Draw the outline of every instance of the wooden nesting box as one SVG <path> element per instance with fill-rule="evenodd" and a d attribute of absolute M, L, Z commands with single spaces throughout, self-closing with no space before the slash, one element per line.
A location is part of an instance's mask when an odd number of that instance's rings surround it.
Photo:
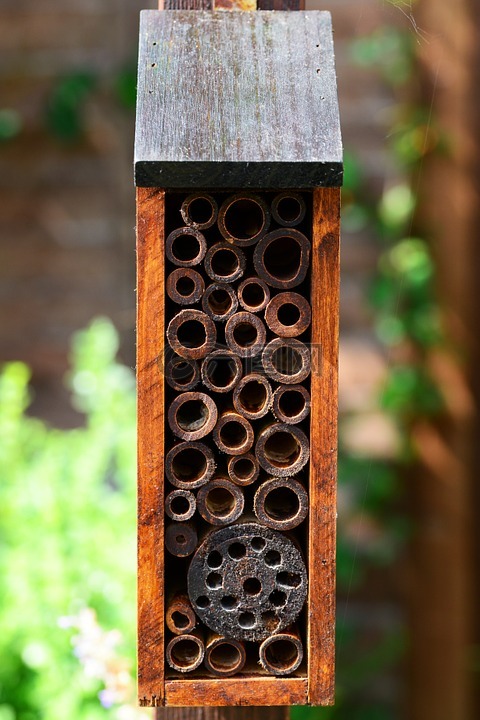
<path fill-rule="evenodd" d="M 330 14 L 323 12 L 278 12 L 146 11 L 142 12 L 135 159 L 138 246 L 138 345 L 139 688 L 140 704 L 175 706 L 332 704 L 334 691 L 335 498 L 336 479 L 339 234 L 339 188 L 342 178 L 342 152 L 337 103 Z"/>

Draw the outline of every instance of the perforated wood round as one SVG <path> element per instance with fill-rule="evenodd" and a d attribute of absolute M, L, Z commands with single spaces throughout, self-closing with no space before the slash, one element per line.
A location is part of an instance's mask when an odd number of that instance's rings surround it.
<path fill-rule="evenodd" d="M 287 627 L 296 620 L 304 605 L 307 589 L 307 573 L 300 551 L 294 543 L 284 535 L 253 522 L 247 522 L 230 526 L 210 533 L 194 554 L 188 573 L 188 593 L 194 609 L 201 621 L 211 629 L 228 638 L 251 641 L 261 640 Z"/>

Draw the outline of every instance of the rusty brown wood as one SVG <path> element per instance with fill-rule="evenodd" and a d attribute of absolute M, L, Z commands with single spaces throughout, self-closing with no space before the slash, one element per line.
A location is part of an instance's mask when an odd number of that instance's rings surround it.
<path fill-rule="evenodd" d="M 309 537 L 309 565 L 310 577 L 308 607 L 309 618 L 308 655 L 309 703 L 327 705 L 334 702 L 335 626 L 335 535 L 336 513 L 337 435 L 339 304 L 339 244 L 340 190 L 335 188 L 314 190 L 311 303 L 312 307 L 312 359 L 311 396 L 315 399 L 311 407 L 311 449 Z"/>
<path fill-rule="evenodd" d="M 164 192 L 160 190 L 138 188 L 137 193 L 137 381 L 138 409 L 138 518 L 139 535 L 138 548 L 139 581 L 138 592 L 138 685 L 140 701 L 148 705 L 162 702 L 162 693 L 164 670 L 164 640 L 163 631 L 164 603 L 163 556 L 158 550 L 163 544 L 163 514 L 158 507 L 158 498 L 164 493 L 164 386 L 161 365 L 163 351 L 162 344 L 165 333 L 164 322 L 164 254 L 163 250 L 164 216 Z"/>

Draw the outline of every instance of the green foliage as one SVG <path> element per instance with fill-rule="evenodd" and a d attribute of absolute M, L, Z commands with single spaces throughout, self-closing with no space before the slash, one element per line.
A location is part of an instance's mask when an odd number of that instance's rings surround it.
<path fill-rule="evenodd" d="M 11 363 L 4 368 L 0 378 L 0 464 L 2 468 L 0 530 L 1 543 L 0 566 L 4 591 L 0 597 L 0 717 L 20 720 L 106 717 L 110 712 L 101 708 L 97 695 L 101 685 L 95 673 L 84 673 L 73 654 L 69 633 L 59 625 L 61 617 L 78 613 L 85 607 L 94 608 L 103 628 L 121 628 L 124 639 L 122 650 L 130 659 L 134 657 L 135 466 L 135 406 L 133 373 L 114 361 L 117 345 L 116 333 L 108 321 L 99 319 L 75 338 L 70 379 L 75 405 L 86 412 L 84 427 L 67 431 L 50 428 L 41 421 L 27 416 L 29 371 L 22 363 Z"/>
<path fill-rule="evenodd" d="M 3 142 L 14 139 L 21 131 L 22 127 L 22 120 L 19 114 L 16 110 L 9 108 L 0 109 L 0 142 Z"/>
<path fill-rule="evenodd" d="M 92 72 L 76 72 L 59 79 L 50 94 L 46 111 L 46 120 L 47 126 L 53 135 L 64 141 L 72 142 L 79 139 L 84 131 L 83 107 L 88 97 L 96 85 L 96 79 Z"/>

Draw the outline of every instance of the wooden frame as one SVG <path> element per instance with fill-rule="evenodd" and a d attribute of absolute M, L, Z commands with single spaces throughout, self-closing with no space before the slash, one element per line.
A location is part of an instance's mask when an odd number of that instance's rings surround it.
<path fill-rule="evenodd" d="M 337 432 L 338 304 L 339 280 L 339 188 L 314 189 L 313 196 L 311 303 L 312 307 L 312 347 L 315 351 L 312 380 L 309 548 L 308 641 L 308 677 L 277 678 L 259 676 L 224 679 L 204 679 L 192 678 L 165 680 L 164 654 L 163 507 L 164 447 L 164 392 L 162 368 L 165 330 L 164 235 L 165 192 L 157 188 L 137 188 L 137 304 L 138 442 L 138 506 L 139 528 L 138 629 L 139 699 L 141 705 L 151 706 L 222 705 L 288 705 L 297 704 L 328 705 L 334 701 L 335 535 L 335 520 Z"/>

